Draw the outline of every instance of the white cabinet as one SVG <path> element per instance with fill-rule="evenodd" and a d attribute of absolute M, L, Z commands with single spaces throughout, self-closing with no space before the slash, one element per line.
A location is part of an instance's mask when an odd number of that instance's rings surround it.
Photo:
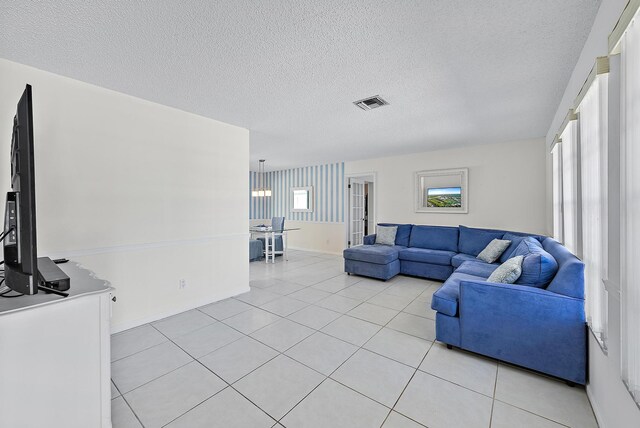
<path fill-rule="evenodd" d="M 111 427 L 110 376 L 110 320 L 112 289 L 106 281 L 95 278 L 93 274 L 74 263 L 70 262 L 60 266 L 71 279 L 70 297 L 65 298 L 41 292 L 36 295 L 0 300 L 0 427 L 23 428 L 72 428 Z"/>

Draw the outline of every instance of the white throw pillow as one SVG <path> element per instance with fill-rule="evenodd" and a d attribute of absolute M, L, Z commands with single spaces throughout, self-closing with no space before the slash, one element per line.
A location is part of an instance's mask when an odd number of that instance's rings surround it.
<path fill-rule="evenodd" d="M 491 274 L 487 280 L 489 282 L 499 283 L 512 284 L 519 278 L 522 272 L 522 263 L 525 256 L 517 256 L 507 260 L 507 261 L 502 264 Z"/>
<path fill-rule="evenodd" d="M 376 233 L 376 239 L 375 244 L 389 245 L 391 246 L 395 245 L 395 239 L 397 231 L 397 226 L 378 226 Z"/>
<path fill-rule="evenodd" d="M 482 251 L 476 258 L 489 263 L 493 263 L 500 258 L 504 251 L 508 248 L 512 241 L 509 240 L 493 239 Z"/>

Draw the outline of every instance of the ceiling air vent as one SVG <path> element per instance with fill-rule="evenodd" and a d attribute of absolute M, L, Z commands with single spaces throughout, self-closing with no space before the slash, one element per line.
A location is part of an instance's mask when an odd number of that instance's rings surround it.
<path fill-rule="evenodd" d="M 371 110 L 388 104 L 389 103 L 380 97 L 381 96 L 375 95 L 377 96 L 370 97 L 354 102 L 355 105 L 365 111 Z"/>

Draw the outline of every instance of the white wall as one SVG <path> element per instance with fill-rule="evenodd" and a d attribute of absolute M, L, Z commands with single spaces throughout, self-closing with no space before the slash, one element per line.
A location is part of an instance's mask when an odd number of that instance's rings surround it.
<path fill-rule="evenodd" d="M 350 175 L 376 172 L 376 222 L 389 222 L 456 226 L 460 224 L 475 227 L 487 227 L 546 234 L 546 185 L 545 144 L 543 139 L 477 146 L 366 160 L 345 163 L 345 174 Z M 416 213 L 414 209 L 414 196 L 415 192 L 414 175 L 416 171 L 469 167 L 469 214 Z"/>
<path fill-rule="evenodd" d="M 33 86 L 38 255 L 64 256 L 79 262 L 110 282 L 117 290 L 117 302 L 113 308 L 112 328 L 117 331 L 248 290 L 248 200 L 249 131 L 244 129 L 0 59 L 0 189 L 9 190 L 9 153 L 12 122 L 18 100 L 27 82 Z M 179 289 L 179 279 L 187 280 L 187 288 Z"/>
<path fill-rule="evenodd" d="M 603 428 L 627 428 L 640 426 L 640 410 L 636 405 L 621 380 L 620 363 L 620 297 L 619 274 L 619 208 L 618 181 L 619 164 L 611 163 L 618 158 L 619 131 L 618 114 L 619 108 L 616 89 L 619 83 L 616 71 L 619 61 L 614 58 L 611 62 L 612 72 L 610 76 L 609 141 L 610 148 L 609 201 L 609 279 L 607 283 L 608 297 L 608 329 L 607 352 L 603 351 L 590 333 L 589 336 L 589 381 L 587 391 L 599 424 Z M 573 103 L 594 64 L 597 57 L 608 55 L 608 37 L 615 26 L 628 0 L 603 0 L 590 33 L 566 88 L 561 102 L 549 129 L 546 140 L 550 145 L 569 108 L 573 107 Z M 551 203 L 548 218 L 551 225 Z M 551 188 L 547 197 L 551 200 Z"/>

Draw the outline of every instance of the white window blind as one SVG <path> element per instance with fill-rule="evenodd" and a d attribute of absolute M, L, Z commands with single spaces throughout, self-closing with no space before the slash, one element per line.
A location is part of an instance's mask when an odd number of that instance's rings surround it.
<path fill-rule="evenodd" d="M 621 218 L 622 257 L 621 270 L 622 275 L 621 294 L 621 367 L 623 380 L 636 402 L 640 404 L 640 240 L 640 75 L 640 23 L 636 14 L 622 38 L 620 47 L 621 57 Z"/>
<path fill-rule="evenodd" d="M 598 74 L 578 107 L 579 119 L 581 193 L 582 197 L 580 206 L 582 227 L 581 245 L 582 259 L 585 264 L 585 307 L 588 323 L 592 331 L 603 347 L 606 348 L 607 321 L 607 295 L 603 281 L 606 277 L 605 267 L 607 263 L 607 157 L 608 121 L 608 74 Z"/>
<path fill-rule="evenodd" d="M 579 256 L 579 219 L 578 215 L 579 199 L 578 176 L 578 158 L 577 129 L 576 120 L 571 120 L 561 134 L 562 148 L 562 189 L 563 221 L 563 243 L 568 250 Z"/>
<path fill-rule="evenodd" d="M 560 242 L 563 242 L 563 227 L 562 204 L 562 150 L 561 143 L 556 143 L 551 152 L 552 160 L 552 180 L 553 202 L 553 238 Z"/>

